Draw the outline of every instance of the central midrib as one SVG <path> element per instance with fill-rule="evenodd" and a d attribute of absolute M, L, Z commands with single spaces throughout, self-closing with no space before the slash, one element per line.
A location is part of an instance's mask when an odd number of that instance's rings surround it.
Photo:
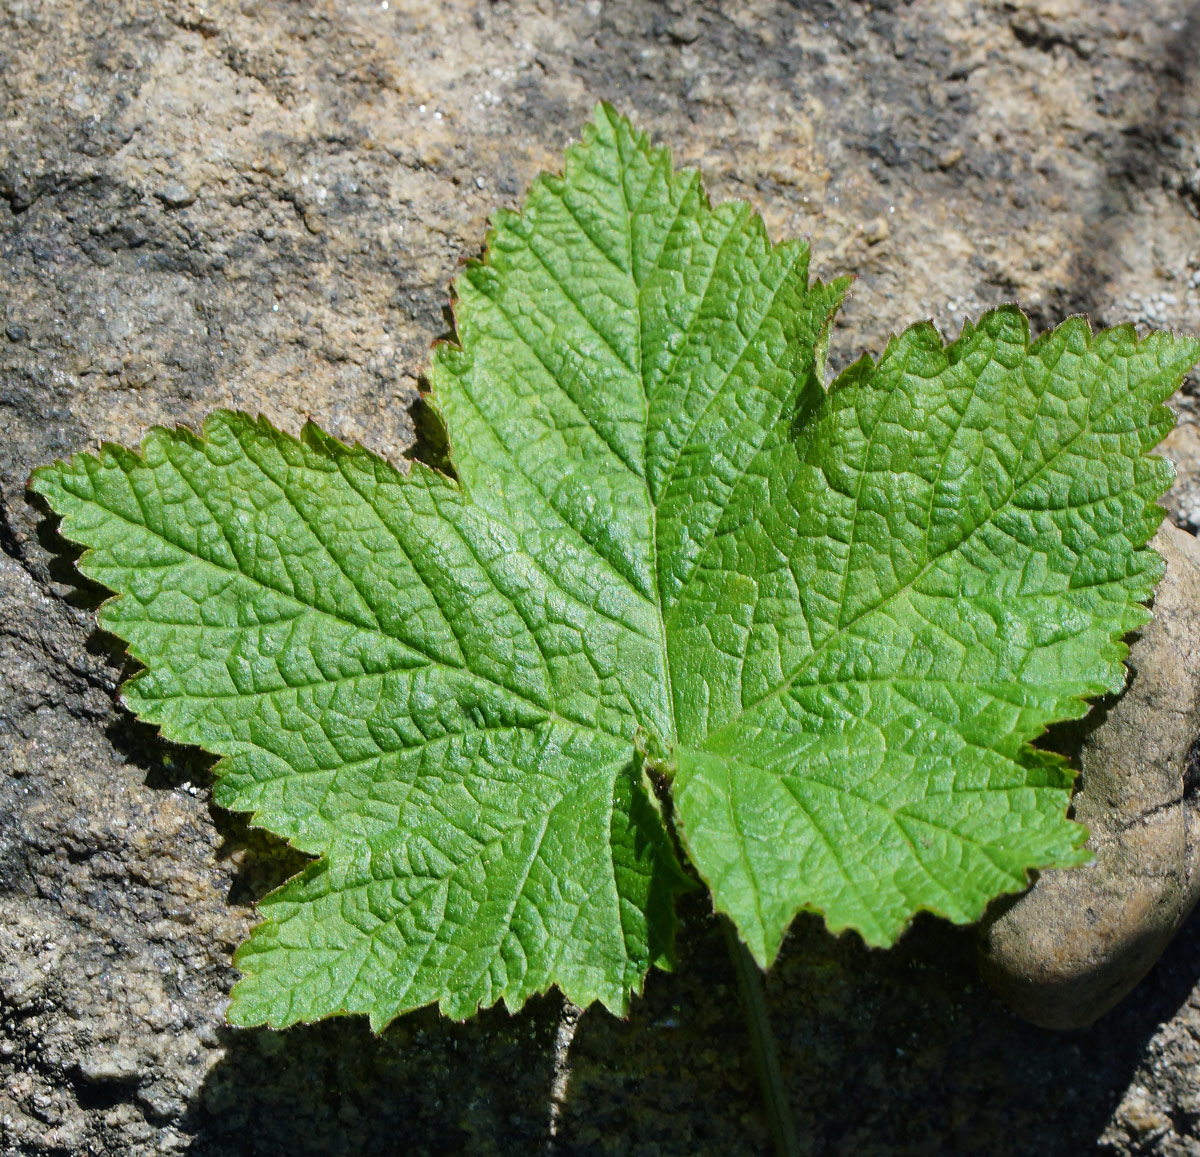
<path fill-rule="evenodd" d="M 626 260 L 629 278 L 635 289 L 637 308 L 636 376 L 643 394 L 642 482 L 650 515 L 650 550 L 657 597 L 654 608 L 659 627 L 660 649 L 666 699 L 666 716 L 672 733 L 666 737 L 658 737 L 666 751 L 673 750 L 678 740 L 678 727 L 675 711 L 666 626 L 662 608 L 661 579 L 659 565 L 657 508 L 650 487 L 646 445 L 650 423 L 650 394 L 645 376 L 643 337 L 645 318 L 642 297 L 644 280 L 637 276 L 633 255 L 633 235 L 634 219 L 625 182 L 627 168 L 624 156 L 620 154 L 620 138 L 618 134 L 618 152 L 620 156 L 620 185 L 626 225 Z M 681 191 L 680 204 L 670 226 L 664 233 L 661 246 L 649 270 L 651 274 L 656 271 L 686 195 Z"/>

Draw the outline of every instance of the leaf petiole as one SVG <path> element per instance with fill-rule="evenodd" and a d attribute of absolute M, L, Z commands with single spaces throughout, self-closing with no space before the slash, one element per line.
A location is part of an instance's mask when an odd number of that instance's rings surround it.
<path fill-rule="evenodd" d="M 801 1150 L 778 1058 L 778 1053 L 763 988 L 761 970 L 729 919 L 719 914 L 719 921 L 728 946 L 749 1031 L 752 1053 L 762 1093 L 764 1105 L 777 1157 L 800 1157 Z"/>

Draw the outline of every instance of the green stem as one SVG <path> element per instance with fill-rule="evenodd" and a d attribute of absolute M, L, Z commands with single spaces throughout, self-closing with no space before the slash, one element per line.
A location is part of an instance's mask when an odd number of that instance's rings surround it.
<path fill-rule="evenodd" d="M 801 1149 L 786 1093 L 762 983 L 762 974 L 757 963 L 738 935 L 732 923 L 723 915 L 718 918 L 725 935 L 734 967 L 751 1040 L 751 1048 L 763 1095 L 764 1105 L 778 1157 L 801 1157 Z"/>

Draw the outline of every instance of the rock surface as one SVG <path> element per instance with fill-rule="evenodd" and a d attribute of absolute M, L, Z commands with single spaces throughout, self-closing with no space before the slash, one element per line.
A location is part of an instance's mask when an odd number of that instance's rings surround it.
<path fill-rule="evenodd" d="M 564 1059 L 554 997 L 457 1025 L 416 1013 L 375 1041 L 357 1019 L 277 1034 L 223 1028 L 231 949 L 253 921 L 251 901 L 297 866 L 275 845 L 209 804 L 205 761 L 135 725 L 114 703 L 123 662 L 91 625 L 96 592 L 77 590 L 23 484 L 34 465 L 109 438 L 135 442 L 151 422 L 195 422 L 219 404 L 259 411 L 293 432 L 305 416 L 395 458 L 413 442 L 416 375 L 438 334 L 457 262 L 478 252 L 491 209 L 516 205 L 536 171 L 554 164 L 598 97 L 610 98 L 707 175 L 714 196 L 751 198 L 775 235 L 809 233 L 820 274 L 859 273 L 832 350 L 841 365 L 913 319 L 932 315 L 947 332 L 992 303 L 1019 298 L 1040 328 L 1082 309 L 1096 321 L 1200 329 L 1200 100 L 1195 83 L 1200 16 L 1185 0 L 754 0 L 736 5 L 637 0 L 318 0 L 0 1 L 0 864 L 0 1153 L 219 1156 L 407 1151 L 414 1154 L 761 1154 L 767 1141 L 721 936 L 699 903 L 686 912 L 678 974 L 654 976 L 627 1023 L 589 1010 Z M 921 920 L 893 953 L 875 953 L 800 919 L 768 984 L 786 1074 L 811 1153 L 1200 1153 L 1200 923 L 1188 922 L 1146 982 L 1095 1027 L 1063 1036 L 1020 1023 L 977 981 L 972 933 Z M 1200 430 L 1195 381 L 1177 399 L 1182 422 L 1164 448 L 1181 466 L 1168 506 L 1177 526 L 1200 528 Z"/>
<path fill-rule="evenodd" d="M 1085 869 L 1044 871 L 1031 891 L 1015 901 L 1002 902 L 981 933 L 981 966 L 985 978 L 1015 1010 L 1037 1024 L 1058 1029 L 1085 1027 L 1111 1008 L 1147 973 L 1200 897 L 1200 803 L 1195 794 L 1200 768 L 1200 542 L 1166 523 L 1153 542 L 1167 566 L 1154 598 L 1154 618 L 1133 642 L 1127 664 L 1130 673 L 1126 691 L 1112 702 L 1097 704 L 1084 720 L 1054 728 L 1051 746 L 1071 756 L 1082 776 L 1073 801 L 1074 817 L 1088 828 L 1095 861 Z"/>

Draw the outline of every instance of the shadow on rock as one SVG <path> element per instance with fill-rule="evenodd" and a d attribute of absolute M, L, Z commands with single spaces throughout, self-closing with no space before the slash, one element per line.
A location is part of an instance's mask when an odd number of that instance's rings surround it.
<path fill-rule="evenodd" d="M 815 917 L 801 916 L 766 984 L 777 1037 L 804 1151 L 813 1154 L 1026 1154 L 1069 1157 L 1094 1150 L 1155 1033 L 1184 1005 L 1200 971 L 1200 919 L 1187 924 L 1150 976 L 1121 1006 L 1087 1030 L 1059 1034 L 1018 1021 L 978 980 L 973 931 L 923 916 L 892 952 L 869 951 L 856 937 L 832 938 Z M 654 977 L 626 1023 L 593 1011 L 582 1019 L 572 1053 L 570 1093 L 563 1122 L 563 1153 L 645 1152 L 749 1155 L 770 1151 L 732 973 L 716 926 L 697 912 L 690 917 L 680 974 Z M 624 1136 L 659 1148 L 612 1148 Z"/>
<path fill-rule="evenodd" d="M 1189 187 L 1188 178 L 1178 171 L 1189 143 L 1196 142 L 1196 71 L 1193 64 L 1200 49 L 1200 4 L 1192 4 L 1174 26 L 1175 32 L 1165 43 L 1162 58 L 1151 72 L 1154 95 L 1151 114 L 1140 123 L 1123 128 L 1106 164 L 1106 177 L 1076 243 L 1061 316 L 1082 312 L 1097 322 L 1103 319 L 1109 284 L 1119 268 L 1122 239 L 1127 235 L 1129 218 L 1138 214 L 1148 190 L 1164 184 L 1188 200 L 1193 212 L 1200 211 L 1200 191 Z M 1056 316 L 1036 316 L 1037 328 L 1044 328 L 1060 319 Z"/>
<path fill-rule="evenodd" d="M 266 1030 L 221 1030 L 225 1057 L 211 1070 L 181 1127 L 194 1137 L 189 1153 L 201 1157 L 290 1157 L 401 1153 L 413 1157 L 446 1154 L 530 1154 L 539 1152 L 546 1136 L 559 999 L 553 996 L 535 1000 L 517 1017 L 495 1008 L 464 1024 L 447 1021 L 430 1008 L 398 1019 L 379 1037 L 372 1036 L 365 1018 L 355 1017 L 277 1032 Z"/>

